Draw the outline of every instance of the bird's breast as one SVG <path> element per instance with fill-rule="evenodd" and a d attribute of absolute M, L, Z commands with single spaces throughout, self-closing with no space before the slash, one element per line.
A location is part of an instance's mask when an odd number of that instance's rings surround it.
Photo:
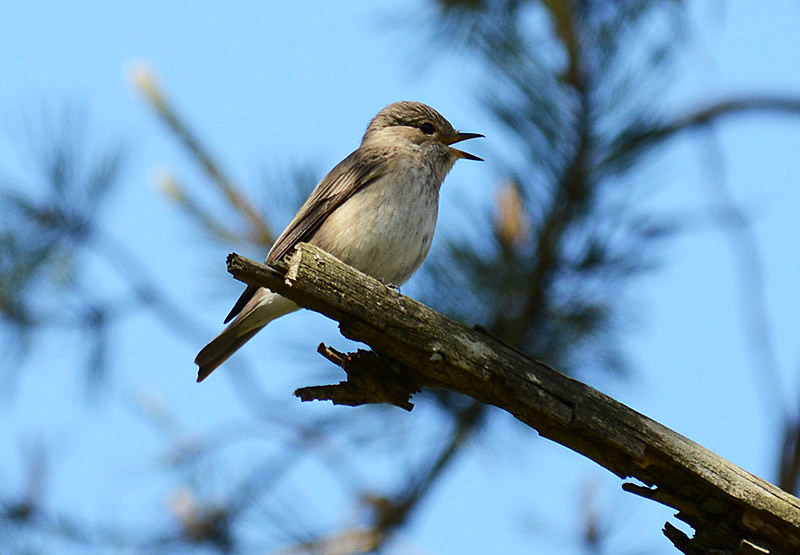
<path fill-rule="evenodd" d="M 419 268 L 429 251 L 436 225 L 438 210 L 438 192 L 440 184 L 435 175 L 422 167 L 412 165 L 403 171 L 393 172 L 378 179 L 356 193 L 333 211 L 312 238 L 311 242 L 329 252 L 344 262 L 387 283 L 402 284 Z"/>

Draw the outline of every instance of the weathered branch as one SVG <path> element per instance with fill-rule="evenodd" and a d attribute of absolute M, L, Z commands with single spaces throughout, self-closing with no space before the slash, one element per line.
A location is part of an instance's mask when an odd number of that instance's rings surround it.
<path fill-rule="evenodd" d="M 339 321 L 341 333 L 374 349 L 349 355 L 333 354 L 329 358 L 346 369 L 350 380 L 339 385 L 298 390 L 304 398 L 328 399 L 340 403 L 392 402 L 409 409 L 407 398 L 422 386 L 456 391 L 503 409 L 545 436 L 586 456 L 623 478 L 634 477 L 648 487 L 625 482 L 622 488 L 679 510 L 677 517 L 694 527 L 695 535 L 690 539 L 668 522 L 664 532 L 683 553 L 800 553 L 800 500 L 729 462 L 707 449 L 584 384 L 562 374 L 478 330 L 468 328 L 354 270 L 312 245 L 300 245 L 285 267 L 266 267 L 234 254 L 229 256 L 228 269 L 236 278 L 247 283 L 265 286 L 304 306 Z M 351 376 L 372 381 L 363 389 Z M 377 379 L 368 375 L 381 366 Z"/>

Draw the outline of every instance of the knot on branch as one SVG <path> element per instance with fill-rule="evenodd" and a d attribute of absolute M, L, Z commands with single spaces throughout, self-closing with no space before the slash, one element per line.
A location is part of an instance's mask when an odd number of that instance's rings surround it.
<path fill-rule="evenodd" d="M 330 361 L 344 369 L 348 378 L 336 385 L 315 386 L 299 388 L 293 394 L 303 401 L 318 400 L 331 400 L 334 404 L 353 406 L 375 403 L 389 403 L 409 411 L 414 407 L 409 398 L 420 390 L 420 386 L 415 379 L 406 372 L 407 367 L 401 365 L 388 356 L 361 349 L 354 353 L 342 353 L 321 343 L 316 350 Z"/>

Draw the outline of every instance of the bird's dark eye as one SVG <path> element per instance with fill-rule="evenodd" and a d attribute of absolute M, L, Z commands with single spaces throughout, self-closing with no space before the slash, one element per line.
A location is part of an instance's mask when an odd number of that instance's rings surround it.
<path fill-rule="evenodd" d="M 434 127 L 431 123 L 427 122 L 425 122 L 420 126 L 420 130 L 425 134 L 427 135 L 431 135 L 435 132 L 435 128 Z"/>

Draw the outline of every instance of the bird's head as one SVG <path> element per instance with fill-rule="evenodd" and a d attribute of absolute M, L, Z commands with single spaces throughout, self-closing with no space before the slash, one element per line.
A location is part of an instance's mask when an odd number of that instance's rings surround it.
<path fill-rule="evenodd" d="M 451 147 L 450 145 L 473 138 L 485 137 L 481 134 L 459 132 L 438 112 L 429 106 L 422 103 L 409 101 L 402 101 L 388 105 L 375 116 L 369 124 L 362 140 L 362 145 L 375 141 L 404 139 L 418 146 L 429 147 L 447 157 L 452 165 L 457 159 L 465 159 L 483 161 L 479 157 Z"/>

